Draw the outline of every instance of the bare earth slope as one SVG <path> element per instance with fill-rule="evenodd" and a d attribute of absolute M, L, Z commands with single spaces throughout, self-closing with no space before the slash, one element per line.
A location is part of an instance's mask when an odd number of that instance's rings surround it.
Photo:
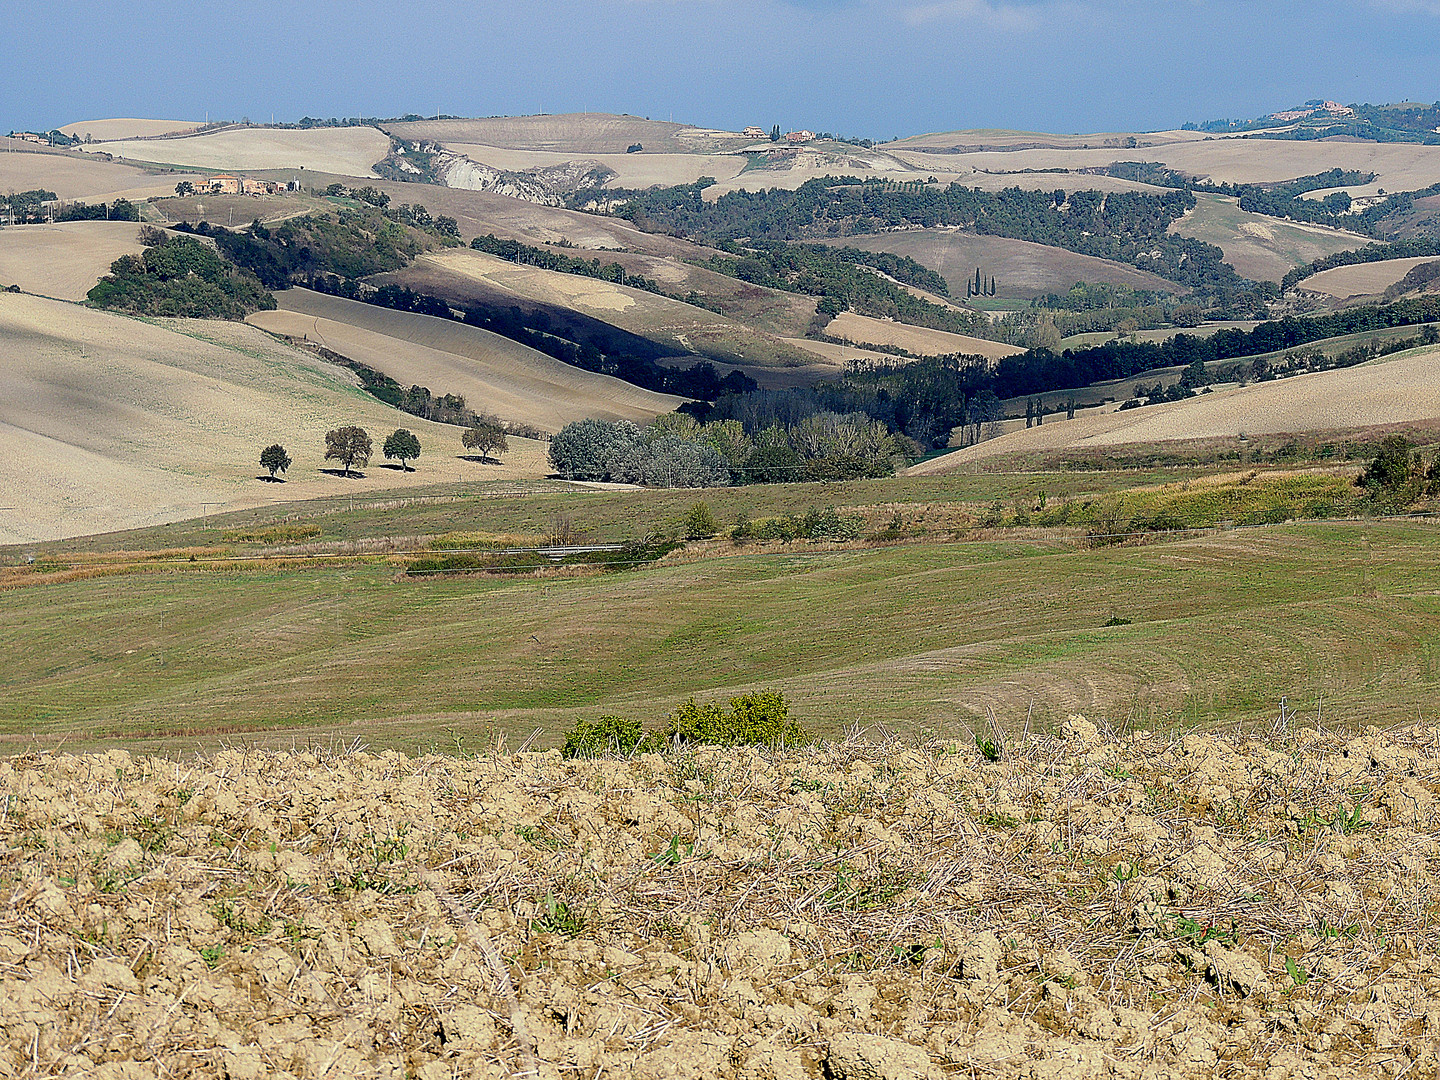
<path fill-rule="evenodd" d="M 138 239 L 138 226 L 132 222 L 88 221 L 14 227 L 0 230 L 0 286 L 18 285 L 23 291 L 64 300 L 81 300 L 121 255 L 139 253 L 143 248 Z"/>
<path fill-rule="evenodd" d="M 155 324 L 34 297 L 0 292 L 0 458 L 25 465 L 0 474 L 0 544 L 133 527 L 193 517 L 204 509 L 359 492 L 470 475 L 494 479 L 499 473 L 460 461 L 459 431 L 402 414 L 363 393 L 348 373 L 241 324 L 181 320 Z M 325 431 L 350 423 L 368 428 L 377 454 L 364 479 L 342 481 L 322 474 Z M 415 431 L 427 456 L 414 473 L 379 468 L 379 442 L 398 426 Z M 259 452 L 272 441 L 285 444 L 294 462 L 283 485 L 257 482 Z M 544 449 L 519 439 L 506 459 L 505 475 L 545 475 Z"/>
<path fill-rule="evenodd" d="M 914 473 L 942 473 L 969 461 L 1015 451 L 1076 448 L 1227 436 L 1357 428 L 1438 418 L 1440 408 L 1440 348 L 1412 350 L 1378 362 L 1209 393 L 1184 401 L 1066 420 L 1047 421 L 1043 426 L 1019 430 L 914 466 Z"/>
<path fill-rule="evenodd" d="M 1077 715 L 1057 735 L 1016 740 L 993 765 L 962 740 L 921 746 L 842 744 L 776 754 L 739 749 L 564 763 L 556 753 L 455 757 L 230 749 L 198 760 L 31 753 L 0 763 L 0 838 L 11 870 L 0 882 L 0 1072 L 103 1077 L 569 1076 L 741 1080 L 940 1080 L 944 1077 L 1134 1078 L 1433 1076 L 1437 1063 L 1433 1008 L 1440 760 L 1432 727 L 1343 737 L 1283 729 L 1263 738 L 1112 736 Z"/>
<path fill-rule="evenodd" d="M 647 422 L 659 414 L 672 411 L 685 399 L 649 391 L 613 377 L 586 371 L 488 331 L 439 318 L 395 311 L 298 288 L 276 294 L 282 310 L 254 313 L 247 321 L 262 329 L 315 342 L 393 377 L 403 386 L 424 385 L 436 393 L 459 393 L 477 411 L 495 413 L 505 420 L 522 421 L 552 432 L 572 421 L 593 417 Z"/>
<path fill-rule="evenodd" d="M 910 257 L 944 276 L 953 296 L 964 297 L 966 283 L 972 281 L 977 267 L 985 278 L 995 277 L 998 296 L 1026 299 L 1049 293 L 1064 293 L 1077 282 L 1105 282 L 1170 293 L 1183 292 L 1183 288 L 1158 276 L 1127 265 L 1025 241 L 963 232 L 955 229 L 918 229 L 849 237 L 837 243 L 870 251 L 883 251 Z"/>

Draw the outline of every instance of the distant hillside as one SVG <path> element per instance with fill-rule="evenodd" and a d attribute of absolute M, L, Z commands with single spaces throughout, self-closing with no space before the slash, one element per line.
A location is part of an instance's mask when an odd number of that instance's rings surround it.
<path fill-rule="evenodd" d="M 0 543 L 14 543 L 191 518 L 211 508 L 355 493 L 466 476 L 475 479 L 544 475 L 544 447 L 517 438 L 503 468 L 461 461 L 459 430 L 410 417 L 364 394 L 350 373 L 242 324 L 183 321 L 147 322 L 46 299 L 0 292 L 0 456 L 25 466 L 0 473 L 0 503 L 12 509 L 0 516 Z M 325 431 L 354 423 L 368 429 L 378 451 L 363 479 L 340 480 L 322 474 Z M 416 473 L 384 469 L 378 450 L 382 439 L 399 426 L 416 432 L 425 451 Z M 285 445 L 294 461 L 282 485 L 258 481 L 260 450 L 274 441 Z"/>

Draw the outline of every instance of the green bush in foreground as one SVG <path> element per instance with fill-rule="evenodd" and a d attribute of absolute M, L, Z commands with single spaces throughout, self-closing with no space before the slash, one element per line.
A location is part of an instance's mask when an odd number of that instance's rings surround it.
<path fill-rule="evenodd" d="M 668 718 L 663 732 L 644 732 L 640 721 L 611 715 L 604 716 L 595 721 L 580 720 L 566 736 L 562 751 L 563 757 L 594 757 L 612 753 L 624 755 L 660 751 L 672 743 L 725 746 L 749 745 L 760 746 L 803 745 L 812 741 L 812 736 L 788 717 L 788 703 L 779 692 L 755 692 L 730 698 L 728 711 L 718 702 L 699 703 L 692 697 L 680 705 Z"/>
<path fill-rule="evenodd" d="M 666 741 L 726 746 L 745 745 L 770 746 L 785 744 L 798 745 L 811 741 L 809 734 L 788 717 L 788 702 L 778 692 L 756 692 L 730 698 L 728 714 L 719 703 L 697 703 L 693 697 L 680 705 L 667 720 Z"/>
<path fill-rule="evenodd" d="M 593 722 L 581 719 L 566 736 L 561 755 L 566 758 L 591 758 L 609 754 L 632 755 L 636 753 L 657 751 L 663 747 L 663 738 L 657 733 L 645 734 L 639 720 L 611 715 L 606 715 Z"/>

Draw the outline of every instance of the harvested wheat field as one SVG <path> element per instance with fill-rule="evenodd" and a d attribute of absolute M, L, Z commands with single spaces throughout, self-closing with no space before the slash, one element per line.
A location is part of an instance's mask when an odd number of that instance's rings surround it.
<path fill-rule="evenodd" d="M 182 179 L 197 180 L 194 175 L 170 173 L 159 175 L 126 165 L 118 164 L 76 153 L 16 152 L 0 152 L 0 190 L 17 192 L 40 188 L 54 192 L 62 200 L 110 201 L 119 195 L 134 200 L 173 193 L 175 185 Z"/>
<path fill-rule="evenodd" d="M 1064 294 L 1077 282 L 1102 282 L 1174 294 L 1184 292 L 1183 287 L 1151 273 L 1120 263 L 1088 256 L 1045 245 L 947 228 L 906 230 L 844 238 L 843 245 L 870 251 L 884 251 L 912 258 L 944 276 L 954 297 L 963 297 L 978 267 L 986 279 L 996 278 L 997 296 L 1027 299 L 1050 293 Z"/>
<path fill-rule="evenodd" d="M 197 130 L 204 125 L 199 121 L 164 120 L 131 118 L 115 118 L 77 122 L 65 125 L 58 130 L 67 135 L 84 140 L 88 137 L 96 141 L 109 141 L 151 138 L 161 136 L 182 134 Z"/>
<path fill-rule="evenodd" d="M 335 352 L 387 374 L 403 386 L 422 385 L 436 394 L 462 394 L 472 409 L 553 432 L 573 421 L 588 418 L 627 419 L 645 423 L 662 413 L 673 411 L 684 399 L 650 391 L 610 376 L 586 371 L 488 331 L 439 318 L 395 311 L 298 288 L 276 294 L 282 310 L 253 313 L 247 322 L 271 332 L 318 343 Z"/>
<path fill-rule="evenodd" d="M 25 464 L 0 475 L 0 543 L 16 543 L 114 530 L 194 517 L 205 510 L 354 493 L 461 478 L 486 479 L 542 476 L 548 471 L 543 445 L 516 439 L 502 469 L 461 461 L 460 431 L 398 412 L 362 392 L 351 374 L 242 324 L 184 320 L 143 321 L 35 297 L 0 292 L 0 457 Z M 376 444 L 375 458 L 362 477 L 345 480 L 322 474 L 325 431 L 348 424 L 365 426 Z M 426 453 L 412 473 L 387 469 L 378 451 L 384 437 L 400 426 L 416 432 Z M 259 482 L 258 454 L 271 442 L 284 443 L 294 461 L 283 484 Z"/>
<path fill-rule="evenodd" d="M 809 366 L 812 357 L 772 334 L 706 309 L 645 290 L 518 263 L 476 251 L 453 249 L 419 256 L 410 267 L 366 279 L 372 284 L 394 283 L 438 295 L 460 308 L 478 300 L 490 307 L 518 303 L 525 308 L 541 307 L 562 323 L 570 312 L 581 314 L 647 340 L 649 349 L 657 345 L 678 355 L 741 365 L 756 375 L 768 369 L 786 369 Z M 791 304 L 767 305 L 758 296 L 759 305 L 784 320 Z M 793 331 L 794 321 L 782 328 Z"/>
<path fill-rule="evenodd" d="M 919 355 L 941 355 L 955 353 L 984 356 L 993 360 L 1024 352 L 1022 348 L 1004 343 L 842 312 L 825 327 L 827 336 L 842 338 L 859 346 L 872 345 L 898 347 Z"/>
<path fill-rule="evenodd" d="M 1058 734 L 1002 741 L 990 763 L 970 744 L 842 743 L 789 751 L 688 749 L 624 760 L 562 760 L 558 753 L 409 758 L 396 753 L 230 750 L 193 761 L 35 752 L 0 763 L 5 876 L 0 887 L 0 1069 L 8 1074 L 143 1077 L 680 1077 L 758 1080 L 939 1080 L 943 1077 L 1309 1077 L 1432 1075 L 1440 1061 L 1440 955 L 1434 934 L 1440 734 L 1428 727 L 1345 736 L 1284 728 L 1260 737 L 1113 735 L 1074 715 Z"/>
<path fill-rule="evenodd" d="M 87 221 L 18 226 L 0 230 L 0 286 L 18 285 L 23 291 L 54 298 L 75 301 L 82 300 L 101 277 L 108 273 L 112 262 L 123 255 L 138 253 L 144 249 L 138 239 L 139 227 L 133 222 Z"/>
<path fill-rule="evenodd" d="M 1388 260 L 1337 267 L 1316 274 L 1304 280 L 1298 287 L 1303 291 L 1318 293 L 1336 299 L 1383 294 L 1390 286 L 1399 282 L 1416 266 L 1435 261 L 1434 256 Z"/>
<path fill-rule="evenodd" d="M 963 463 L 1015 451 L 1064 449 L 1224 437 L 1362 428 L 1440 418 L 1440 348 L 1413 349 L 1355 367 L 1325 371 L 1202 394 L 1188 400 L 1065 420 L 1048 420 L 1041 426 L 1021 430 L 916 465 L 909 471 L 918 474 L 943 473 Z"/>
<path fill-rule="evenodd" d="M 1228 196 L 1197 194 L 1197 206 L 1169 227 L 1171 233 L 1202 240 L 1220 247 L 1227 262 L 1239 273 L 1254 280 L 1280 281 L 1289 270 L 1335 252 L 1361 248 L 1372 242 L 1369 238 L 1340 230 L 1288 221 L 1240 210 L 1238 200 Z"/>
<path fill-rule="evenodd" d="M 364 178 L 373 177 L 372 166 L 388 154 L 390 139 L 372 127 L 289 129 L 253 128 L 227 129 L 204 134 L 170 138 L 108 142 L 103 145 L 104 152 L 126 159 L 214 170 L 286 170 L 302 168 Z"/>

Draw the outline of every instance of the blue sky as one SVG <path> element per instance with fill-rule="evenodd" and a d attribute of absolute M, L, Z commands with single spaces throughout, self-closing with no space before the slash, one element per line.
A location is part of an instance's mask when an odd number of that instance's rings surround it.
<path fill-rule="evenodd" d="M 0 72 L 0 128 L 39 128 L 112 116 L 294 120 L 301 116 L 430 114 L 489 115 L 587 110 L 631 113 L 725 128 L 771 123 L 878 138 L 972 126 L 1066 131 L 1151 130 L 1222 116 L 1251 117 L 1314 97 L 1370 102 L 1440 99 L 1440 0 L 1276 0 L 1264 3 L 1223 0 L 404 0 L 70 1 L 7 0 L 7 25 L 13 33 Z"/>

